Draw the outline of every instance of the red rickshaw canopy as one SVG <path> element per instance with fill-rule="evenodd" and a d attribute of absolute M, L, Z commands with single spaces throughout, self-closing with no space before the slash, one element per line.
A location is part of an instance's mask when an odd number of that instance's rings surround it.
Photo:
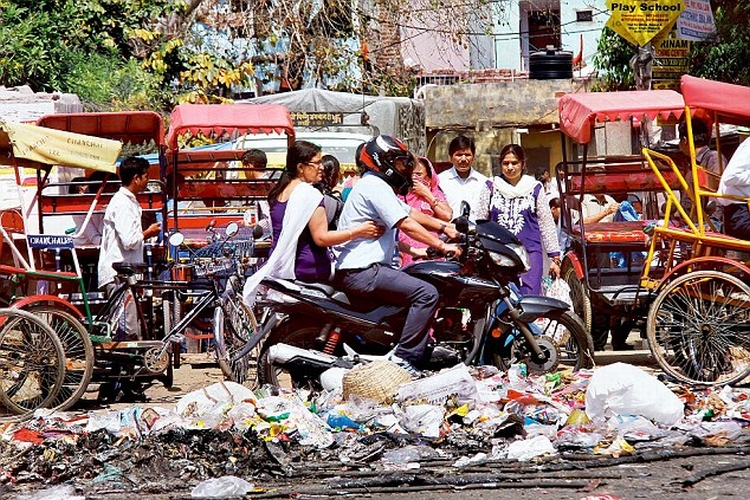
<path fill-rule="evenodd" d="M 680 117 L 684 111 L 684 101 L 680 94 L 671 90 L 653 90 L 649 91 L 633 91 L 566 94 L 560 98 L 558 105 L 561 131 L 582 145 L 591 142 L 593 128 L 596 122 L 623 120 L 631 118 L 641 119 L 645 116 L 651 119 L 658 117 L 668 118 L 671 114 L 676 118 Z"/>
<path fill-rule="evenodd" d="M 49 128 L 93 136 L 117 140 L 127 144 L 143 144 L 152 141 L 160 150 L 164 143 L 163 121 L 160 115 L 152 111 L 126 111 L 124 112 L 77 113 L 66 113 L 43 116 L 37 120 L 37 125 Z"/>
<path fill-rule="evenodd" d="M 683 75 L 681 79 L 681 90 L 686 104 L 693 108 L 699 108 L 716 112 L 719 122 L 740 125 L 747 125 L 750 120 L 750 87 L 743 86 L 699 78 L 687 75 Z"/>
<path fill-rule="evenodd" d="M 290 142 L 294 139 L 295 133 L 290 114 L 287 108 L 281 105 L 271 104 L 209 104 L 205 105 L 197 104 L 185 104 L 176 106 L 171 114 L 169 129 L 167 133 L 167 147 L 172 151 L 179 150 L 178 137 L 187 133 L 208 135 L 212 133 L 220 135 L 225 133 L 232 137 L 249 133 L 255 134 L 260 133 L 286 133 Z"/>

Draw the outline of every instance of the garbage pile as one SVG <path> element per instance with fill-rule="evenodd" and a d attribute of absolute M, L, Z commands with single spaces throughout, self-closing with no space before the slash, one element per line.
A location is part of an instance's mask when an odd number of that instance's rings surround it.
<path fill-rule="evenodd" d="M 229 476 L 263 479 L 290 477 L 302 470 L 312 473 L 325 467 L 312 464 L 328 463 L 360 470 L 409 471 L 435 462 L 459 470 L 479 464 L 556 460 L 577 453 L 593 456 L 620 457 L 656 450 L 694 445 L 705 447 L 749 442 L 750 405 L 748 389 L 726 387 L 699 389 L 664 383 L 633 365 L 619 363 L 592 370 L 559 372 L 529 377 L 523 365 L 514 365 L 505 373 L 493 367 L 457 366 L 432 376 L 395 385 L 392 372 L 385 381 L 376 378 L 389 370 L 370 370 L 358 377 L 356 371 L 326 374 L 328 390 L 318 394 L 264 387 L 254 391 L 232 382 L 220 382 L 186 395 L 172 409 L 135 407 L 118 411 L 97 411 L 81 416 L 40 411 L 28 422 L 0 424 L 0 484 L 59 484 L 69 481 L 90 485 L 113 481 L 158 491 L 191 487 L 207 479 Z"/>

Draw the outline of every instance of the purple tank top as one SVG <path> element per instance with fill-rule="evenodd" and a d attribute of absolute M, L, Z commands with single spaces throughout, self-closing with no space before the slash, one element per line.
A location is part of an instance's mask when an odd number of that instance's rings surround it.
<path fill-rule="evenodd" d="M 296 255 L 295 274 L 297 279 L 308 282 L 328 282 L 331 276 L 332 258 L 328 249 L 318 246 L 314 241 L 308 227 L 306 225 L 299 238 Z M 276 249 L 277 235 L 281 234 L 287 202 L 274 201 L 270 206 L 273 240 L 271 246 L 271 253 Z M 323 206 L 323 200 L 320 205 Z"/>

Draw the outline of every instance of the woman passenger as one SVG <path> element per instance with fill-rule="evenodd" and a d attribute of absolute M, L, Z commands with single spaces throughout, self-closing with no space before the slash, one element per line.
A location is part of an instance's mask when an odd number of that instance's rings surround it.
<path fill-rule="evenodd" d="M 516 235 L 529 253 L 531 268 L 521 276 L 522 282 L 520 289 L 521 295 L 539 295 L 543 291 L 541 286 L 544 266 L 544 249 L 551 259 L 550 272 L 559 278 L 560 272 L 560 249 L 554 220 L 542 184 L 531 176 L 524 175 L 526 164 L 525 152 L 521 146 L 516 144 L 507 144 L 500 153 L 501 174 L 490 179 L 480 193 L 475 219 L 489 219 L 503 226 Z"/>
<path fill-rule="evenodd" d="M 259 284 L 264 277 L 295 279 L 308 282 L 328 282 L 332 276 L 332 257 L 328 247 L 346 242 L 356 238 L 378 238 L 384 231 L 373 222 L 366 222 L 351 230 L 329 231 L 323 200 L 323 194 L 311 185 L 322 180 L 323 167 L 321 147 L 306 141 L 297 141 L 288 149 L 285 170 L 275 187 L 269 192 L 268 199 L 270 207 L 273 238 L 269 258 L 260 270 L 246 280 L 243 296 L 246 302 L 252 305 Z"/>
<path fill-rule="evenodd" d="M 419 157 L 412 174 L 413 185 L 406 197 L 400 197 L 411 207 L 425 214 L 447 222 L 452 219 L 452 210 L 446 199 L 445 195 L 439 185 L 439 178 L 430 160 L 425 157 Z M 411 238 L 402 232 L 399 232 L 399 249 L 401 253 L 401 265 L 405 266 L 411 263 L 416 256 L 425 257 L 427 245 Z"/>

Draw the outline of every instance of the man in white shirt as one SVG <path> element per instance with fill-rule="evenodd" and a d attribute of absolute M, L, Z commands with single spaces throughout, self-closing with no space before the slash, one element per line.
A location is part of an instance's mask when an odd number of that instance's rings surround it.
<path fill-rule="evenodd" d="M 460 217 L 461 201 L 467 201 L 474 213 L 482 189 L 488 181 L 487 177 L 472 168 L 476 148 L 473 139 L 460 134 L 450 142 L 449 153 L 452 164 L 451 168 L 439 174 L 440 186 L 444 192 L 455 217 Z"/>
<path fill-rule="evenodd" d="M 718 193 L 746 198 L 750 198 L 750 140 L 745 140 L 738 147 L 722 174 L 719 185 Z M 742 239 L 750 240 L 750 214 L 747 201 L 734 201 L 718 197 L 717 202 L 723 206 L 725 231 L 728 235 Z"/>
<path fill-rule="evenodd" d="M 115 290 L 117 273 L 112 266 L 116 263 L 143 263 L 144 239 L 160 235 L 161 224 L 157 222 L 142 231 L 142 209 L 135 195 L 145 190 L 149 180 L 149 164 L 147 160 L 137 157 L 127 157 L 120 166 L 119 173 L 122 184 L 118 192 L 114 194 L 108 205 L 104 216 L 101 246 L 98 264 L 98 279 L 99 289 L 104 288 L 108 297 Z M 135 340 L 141 338 L 133 294 L 126 294 L 124 321 L 120 322 L 115 340 Z"/>
<path fill-rule="evenodd" d="M 407 305 L 409 309 L 398 345 L 391 359 L 415 376 L 419 373 L 417 369 L 424 360 L 429 337 L 428 332 L 438 301 L 438 293 L 434 286 L 390 266 L 396 246 L 396 229 L 403 231 L 412 238 L 450 253 L 460 254 L 460 247 L 446 244 L 429 231 L 445 233 L 452 237 L 458 236 L 454 226 L 424 214 L 398 199 L 396 193 L 405 194 L 410 186 L 414 158 L 401 141 L 389 136 L 379 136 L 367 142 L 361 154 L 364 164 L 368 169 L 350 192 L 339 219 L 339 230 L 348 230 L 364 222 L 373 221 L 385 227 L 383 235 L 376 239 L 354 239 L 335 247 L 336 263 L 335 285 L 349 294 L 388 304 L 402 306 Z"/>

